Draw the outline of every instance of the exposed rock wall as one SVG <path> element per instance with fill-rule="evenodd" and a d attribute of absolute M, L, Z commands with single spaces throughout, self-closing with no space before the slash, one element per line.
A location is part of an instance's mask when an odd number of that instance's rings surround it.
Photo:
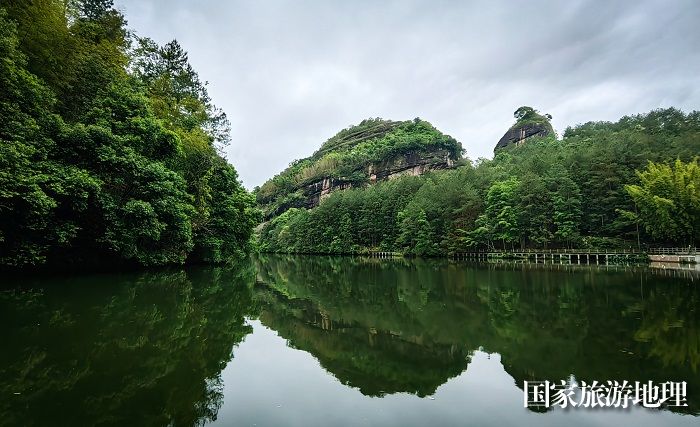
<path fill-rule="evenodd" d="M 351 188 L 353 187 L 353 183 L 340 179 L 327 178 L 309 185 L 304 188 L 303 192 L 306 197 L 306 201 L 302 205 L 307 208 L 312 208 L 318 205 L 320 201 L 335 191 Z"/>
<path fill-rule="evenodd" d="M 436 150 L 431 152 L 423 153 L 413 152 L 400 155 L 388 160 L 368 166 L 366 173 L 369 185 L 381 181 L 394 179 L 406 175 L 418 176 L 430 171 L 450 168 L 454 166 L 455 162 L 446 150 Z M 327 178 L 306 186 L 303 190 L 305 201 L 296 207 L 313 208 L 333 192 L 355 187 L 356 183 L 341 178 Z"/>
<path fill-rule="evenodd" d="M 432 170 L 446 169 L 454 166 L 454 162 L 447 151 L 441 150 L 436 150 L 428 153 L 408 153 L 377 164 L 370 165 L 367 172 L 371 184 L 386 179 L 393 179 L 405 175 L 410 175 L 417 176 Z"/>
<path fill-rule="evenodd" d="M 525 124 L 525 125 L 514 127 L 508 130 L 498 142 L 493 152 L 511 145 L 519 145 L 525 142 L 526 139 L 536 136 L 546 136 L 549 134 L 549 130 L 545 125 L 539 124 Z"/>

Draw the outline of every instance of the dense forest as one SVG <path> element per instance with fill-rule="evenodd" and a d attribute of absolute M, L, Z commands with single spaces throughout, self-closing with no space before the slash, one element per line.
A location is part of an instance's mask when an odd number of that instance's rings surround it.
<path fill-rule="evenodd" d="M 111 0 L 4 1 L 0 10 L 0 221 L 0 268 L 113 264 L 150 266 L 191 262 L 223 262 L 250 250 L 253 228 L 264 217 L 256 242 L 261 251 L 335 254 L 382 250 L 418 255 L 440 255 L 479 249 L 583 247 L 639 247 L 658 244 L 691 245 L 700 243 L 700 112 L 687 113 L 671 108 L 623 118 L 616 122 L 592 122 L 568 128 L 559 139 L 550 124 L 551 117 L 526 106 L 516 110 L 514 127 L 530 125 L 537 133 L 525 142 L 498 149 L 493 159 L 464 160 L 462 145 L 424 120 L 394 121 L 370 118 L 335 135 L 310 157 L 293 162 L 290 167 L 250 194 L 240 184 L 236 171 L 220 154 L 229 139 L 229 123 L 224 113 L 214 105 L 182 47 L 175 40 L 162 46 L 130 31 Z M 397 162 L 413 157 L 433 156 L 432 163 L 418 165 L 420 172 L 402 174 L 386 172 Z"/>
<path fill-rule="evenodd" d="M 554 134 L 529 138 L 526 142 L 497 150 L 492 160 L 461 161 L 456 168 L 396 179 L 334 192 L 313 209 L 291 208 L 265 223 L 260 232 L 259 243 L 263 251 L 293 253 L 357 253 L 374 249 L 418 255 L 440 255 L 479 249 L 592 247 L 638 248 L 647 245 L 669 244 L 686 246 L 700 243 L 700 168 L 697 157 L 700 152 L 700 112 L 687 113 L 670 108 L 622 118 L 616 122 L 591 122 L 566 129 L 560 139 Z M 527 121 L 551 128 L 548 117 L 527 106 L 515 112 L 516 124 Z M 409 132 L 404 138 L 417 138 Z"/>
<path fill-rule="evenodd" d="M 189 63 L 187 54 L 175 40 L 161 47 L 150 39 L 138 37 L 127 28 L 125 18 L 114 8 L 112 0 L 36 0 L 31 2 L 10 0 L 0 6 L 0 198 L 0 266 L 14 268 L 45 266 L 124 264 L 149 266 L 190 262 L 221 262 L 246 251 L 259 216 L 253 196 L 240 185 L 236 171 L 219 153 L 229 139 L 229 123 L 224 113 L 212 104 L 205 85 Z"/>

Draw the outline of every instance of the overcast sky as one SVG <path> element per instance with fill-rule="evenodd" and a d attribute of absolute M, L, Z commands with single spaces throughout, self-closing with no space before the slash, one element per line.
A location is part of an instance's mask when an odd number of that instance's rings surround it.
<path fill-rule="evenodd" d="M 513 122 L 512 111 L 526 104 L 553 115 L 554 128 L 561 133 L 567 126 L 592 120 L 615 120 L 622 116 L 673 105 L 687 111 L 700 108 L 700 1 L 607 1 L 562 0 L 550 1 L 335 1 L 115 0 L 116 6 L 125 14 L 130 26 L 138 35 L 151 37 L 162 44 L 176 38 L 183 45 L 216 105 L 224 109 L 232 123 L 232 143 L 226 150 L 228 160 L 235 165 L 245 186 L 251 189 L 285 168 L 292 160 L 308 156 L 339 130 L 369 117 L 403 120 L 421 117 L 462 142 L 470 158 L 491 157 L 496 142 Z"/>

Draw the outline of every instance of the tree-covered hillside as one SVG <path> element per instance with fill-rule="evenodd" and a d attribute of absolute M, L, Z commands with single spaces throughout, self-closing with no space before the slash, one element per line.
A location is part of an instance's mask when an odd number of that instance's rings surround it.
<path fill-rule="evenodd" d="M 512 145 L 497 152 L 493 160 L 480 159 L 452 170 L 440 171 L 417 177 L 406 177 L 368 187 L 333 193 L 315 209 L 292 209 L 266 223 L 259 236 L 263 251 L 306 253 L 347 253 L 378 249 L 422 255 L 436 255 L 480 249 L 579 247 L 635 247 L 646 244 L 700 244 L 700 176 L 697 157 L 700 153 L 700 112 L 685 113 L 671 108 L 623 118 L 616 122 L 591 122 L 566 129 L 561 140 L 553 136 L 531 138 L 519 146 Z"/>
<path fill-rule="evenodd" d="M 134 36 L 110 0 L 58 0 L 12 1 L 3 1 L 0 10 L 0 194 L 0 266 L 9 267 L 122 264 L 155 265 L 189 262 L 218 262 L 245 251 L 259 215 L 252 196 L 242 189 L 235 170 L 216 150 L 229 140 L 227 117 L 212 104 L 204 84 L 188 62 L 187 55 L 175 41 L 163 46 Z"/>
<path fill-rule="evenodd" d="M 419 119 L 400 122 L 376 118 L 365 120 L 358 124 L 344 129 L 324 143 L 312 156 L 292 162 L 289 167 L 256 189 L 257 200 L 261 205 L 268 218 L 280 214 L 290 207 L 301 207 L 309 204 L 304 188 L 327 179 L 333 179 L 345 186 L 361 187 L 369 183 L 371 178 L 368 168 L 374 165 L 376 170 L 382 169 L 382 164 L 411 153 L 420 157 L 436 152 L 445 152 L 451 161 L 460 159 L 463 151 L 461 144 L 451 137 L 442 133 L 427 122 Z"/>

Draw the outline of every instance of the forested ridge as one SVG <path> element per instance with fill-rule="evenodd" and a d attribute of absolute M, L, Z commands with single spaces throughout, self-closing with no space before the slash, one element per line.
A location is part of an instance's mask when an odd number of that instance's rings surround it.
<path fill-rule="evenodd" d="M 549 117 L 529 107 L 516 109 L 514 128 L 524 123 L 538 124 L 551 132 L 546 136 L 533 136 L 522 143 L 497 150 L 493 159 L 470 160 L 453 169 L 397 179 L 332 193 L 314 209 L 292 208 L 266 222 L 260 231 L 259 242 L 262 251 L 292 253 L 359 253 L 371 250 L 395 251 L 416 255 L 439 255 L 485 249 L 544 248 L 643 248 L 648 245 L 698 245 L 700 238 L 700 112 L 686 113 L 673 108 L 655 110 L 648 113 L 624 117 L 616 122 L 591 122 L 567 128 L 559 139 L 553 132 Z"/>
<path fill-rule="evenodd" d="M 0 267 L 77 266 L 114 264 L 147 266 L 193 262 L 220 262 L 247 252 L 253 228 L 260 217 L 254 198 L 240 185 L 236 170 L 220 155 L 220 150 L 229 140 L 229 123 L 224 113 L 213 105 L 204 83 L 189 63 L 187 54 L 175 40 L 163 46 L 132 33 L 111 0 L 11 0 L 0 3 L 0 204 Z"/>
<path fill-rule="evenodd" d="M 308 207 L 308 187 L 325 180 L 331 180 L 339 187 L 360 187 L 370 183 L 370 170 L 378 171 L 387 167 L 387 163 L 400 161 L 402 157 L 410 153 L 420 157 L 443 154 L 450 162 L 460 160 L 463 150 L 461 144 L 450 136 L 442 133 L 431 124 L 419 118 L 407 121 L 394 121 L 377 118 L 371 118 L 342 130 L 325 142 L 312 156 L 294 161 L 286 169 L 255 189 L 257 200 L 263 210 L 266 218 L 274 217 L 291 207 Z"/>

